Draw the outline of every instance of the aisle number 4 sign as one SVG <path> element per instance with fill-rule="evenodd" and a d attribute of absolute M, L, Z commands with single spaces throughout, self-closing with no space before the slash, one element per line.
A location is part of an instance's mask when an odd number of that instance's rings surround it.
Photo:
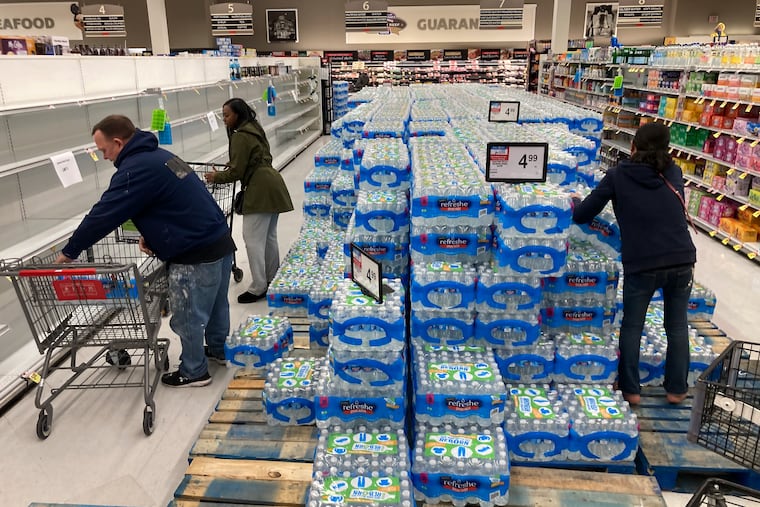
<path fill-rule="evenodd" d="M 548 143 L 514 142 L 507 142 L 499 143 L 493 142 L 487 144 L 486 181 L 491 182 L 518 183 L 523 182 L 546 182 L 548 156 Z"/>

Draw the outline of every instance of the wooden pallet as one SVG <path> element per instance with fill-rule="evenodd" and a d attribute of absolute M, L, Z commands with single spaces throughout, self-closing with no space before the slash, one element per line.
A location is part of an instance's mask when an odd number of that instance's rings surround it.
<path fill-rule="evenodd" d="M 525 467 L 516 466 L 511 468 L 508 506 L 533 507 L 555 506 L 570 507 L 667 507 L 655 478 L 623 474 L 592 472 L 573 470 Z M 451 504 L 422 503 L 422 507 L 450 507 Z"/>
<path fill-rule="evenodd" d="M 664 389 L 660 387 L 650 387 L 642 390 L 641 404 L 633 409 L 639 419 L 640 427 L 639 449 L 636 458 L 637 472 L 642 475 L 654 476 L 662 489 L 667 491 L 694 492 L 707 477 L 717 477 L 727 479 L 754 488 L 760 487 L 760 475 L 700 446 L 687 441 L 687 433 L 691 414 L 692 400 L 690 395 L 681 405 L 672 405 L 667 402 Z"/>

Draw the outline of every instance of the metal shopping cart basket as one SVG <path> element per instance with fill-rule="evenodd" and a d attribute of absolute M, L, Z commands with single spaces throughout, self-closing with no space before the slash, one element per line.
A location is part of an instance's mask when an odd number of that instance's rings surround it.
<path fill-rule="evenodd" d="M 233 206 L 234 197 L 236 193 L 236 182 L 228 183 L 207 183 L 205 179 L 204 174 L 225 168 L 224 164 L 219 164 L 200 162 L 187 162 L 194 170 L 204 183 L 227 218 L 230 231 L 232 231 L 234 217 Z M 233 252 L 232 274 L 235 282 L 240 282 L 243 278 L 243 271 L 237 266 L 236 262 L 235 253 Z"/>
<path fill-rule="evenodd" d="M 696 443 L 748 468 L 760 471 L 760 379 L 760 344 L 736 341 L 728 346 L 699 377 L 696 384 L 690 423 L 687 437 L 689 441 Z M 688 504 L 689 507 L 704 506 L 760 506 L 760 491 L 712 477 L 706 481 Z"/>
<path fill-rule="evenodd" d="M 7 260 L 0 261 L 0 275 L 10 277 L 40 354 L 45 354 L 42 370 L 27 375 L 36 385 L 35 405 L 40 410 L 36 427 L 38 437 L 45 440 L 50 434 L 53 418 L 52 401 L 66 389 L 142 387 L 145 404 L 143 415 L 143 430 L 146 435 L 153 433 L 155 418 L 154 394 L 162 373 L 168 369 L 168 340 L 158 338 L 162 312 L 166 308 L 168 297 L 167 265 L 156 258 L 147 256 L 138 250 L 137 237 L 126 237 L 117 231 L 95 245 L 81 257 L 85 262 L 69 264 L 50 264 L 54 257 L 26 262 Z M 56 360 L 63 354 L 64 360 Z"/>

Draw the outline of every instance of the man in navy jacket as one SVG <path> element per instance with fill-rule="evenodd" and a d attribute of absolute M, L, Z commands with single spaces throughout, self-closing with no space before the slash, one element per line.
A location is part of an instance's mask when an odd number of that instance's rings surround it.
<path fill-rule="evenodd" d="M 56 262 L 70 262 L 130 218 L 141 234 L 140 249 L 169 263 L 169 294 L 172 310 L 171 327 L 181 339 L 182 351 L 178 371 L 162 375 L 162 383 L 173 387 L 204 386 L 211 382 L 204 347 L 204 337 L 211 357 L 223 359 L 224 342 L 230 327 L 229 304 L 227 295 L 234 245 L 224 214 L 193 170 L 179 158 L 158 146 L 158 141 L 152 133 L 136 129 L 128 117 L 113 114 L 100 121 L 92 130 L 93 140 L 106 159 L 113 162 L 116 169 L 108 188 L 79 225 Z"/>

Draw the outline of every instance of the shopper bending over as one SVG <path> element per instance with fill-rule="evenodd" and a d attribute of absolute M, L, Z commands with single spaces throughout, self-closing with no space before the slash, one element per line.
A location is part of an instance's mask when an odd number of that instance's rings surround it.
<path fill-rule="evenodd" d="M 280 260 L 277 233 L 278 215 L 294 209 L 287 187 L 280 173 L 272 167 L 272 157 L 267 139 L 263 129 L 256 119 L 256 114 L 246 102 L 239 98 L 233 98 L 223 104 L 223 119 L 229 138 L 229 160 L 226 170 L 205 174 L 208 183 L 227 183 L 239 180 L 245 190 L 243 203 L 243 237 L 245 242 L 252 279 L 247 291 L 238 296 L 238 303 L 251 303 L 265 298 L 267 289 L 279 268 Z"/>
<path fill-rule="evenodd" d="M 696 261 L 696 250 L 691 238 L 685 213 L 682 173 L 672 160 L 668 152 L 670 137 L 668 127 L 658 123 L 650 123 L 639 127 L 633 140 L 630 159 L 609 170 L 598 186 L 582 201 L 575 195 L 574 202 L 573 220 L 578 223 L 589 223 L 611 199 L 621 232 L 624 275 L 622 325 L 620 331 L 620 349 L 618 385 L 628 403 L 637 404 L 640 400 L 639 349 L 647 307 L 656 289 L 663 289 L 665 328 L 668 340 L 664 381 L 668 402 L 679 403 L 686 397 L 689 362 L 689 344 L 687 326 L 687 308 L 692 286 L 693 268 Z"/>
<path fill-rule="evenodd" d="M 140 249 L 168 263 L 169 296 L 172 310 L 170 327 L 180 337 L 182 349 L 178 371 L 162 375 L 162 382 L 171 387 L 202 386 L 211 383 L 204 348 L 204 337 L 208 344 L 210 353 L 219 358 L 224 358 L 224 343 L 230 328 L 229 304 L 227 295 L 234 245 L 223 213 L 203 183 L 189 166 L 175 155 L 158 147 L 158 140 L 152 133 L 136 129 L 131 120 L 125 116 L 113 115 L 102 119 L 92 130 L 94 142 L 106 160 L 112 161 L 116 169 L 108 188 L 79 225 L 57 259 L 59 263 L 70 262 L 91 246 L 128 220 L 132 220 L 141 234 Z"/>

